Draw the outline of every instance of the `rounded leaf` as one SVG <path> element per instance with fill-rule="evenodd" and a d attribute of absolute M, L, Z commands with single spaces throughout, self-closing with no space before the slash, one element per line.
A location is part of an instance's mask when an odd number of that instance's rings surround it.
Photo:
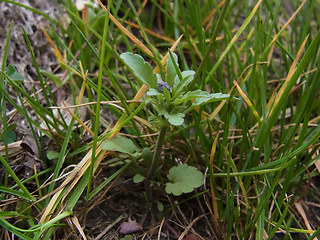
<path fill-rule="evenodd" d="M 183 193 L 187 193 L 192 192 L 195 188 L 200 187 L 203 183 L 204 178 L 203 174 L 194 167 L 190 166 L 189 167 L 187 164 L 183 164 L 175 167 L 173 167 L 169 170 L 169 174 L 167 175 L 168 179 L 172 182 L 166 183 L 166 187 L 165 189 L 168 194 L 172 193 L 173 195 L 178 196 L 182 194 Z"/>
<path fill-rule="evenodd" d="M 122 153 L 131 154 L 132 154 L 138 151 L 139 150 L 130 139 L 125 138 L 119 135 L 116 136 L 116 137 L 109 139 L 105 140 L 102 144 L 101 148 L 102 150 L 113 151 L 117 151 Z"/>
<path fill-rule="evenodd" d="M 135 174 L 135 176 L 133 178 L 134 183 L 138 183 L 142 182 L 145 178 L 145 177 L 139 174 Z"/>

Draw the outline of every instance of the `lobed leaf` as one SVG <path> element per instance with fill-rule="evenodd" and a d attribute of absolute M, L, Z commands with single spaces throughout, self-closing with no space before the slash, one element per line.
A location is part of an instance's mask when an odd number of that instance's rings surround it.
<path fill-rule="evenodd" d="M 172 193 L 172 194 L 176 196 L 180 196 L 183 193 L 187 193 L 192 192 L 195 188 L 200 187 L 203 183 L 204 178 L 203 174 L 194 167 L 190 166 L 186 164 L 181 164 L 181 165 L 174 167 L 173 167 L 169 170 L 169 174 L 167 175 L 168 179 L 172 182 L 166 183 L 166 187 L 165 189 L 168 194 Z"/>
<path fill-rule="evenodd" d="M 180 113 L 171 114 L 167 112 L 164 113 L 165 118 L 169 121 L 169 123 L 175 126 L 178 126 L 183 124 L 185 115 L 186 114 Z"/>

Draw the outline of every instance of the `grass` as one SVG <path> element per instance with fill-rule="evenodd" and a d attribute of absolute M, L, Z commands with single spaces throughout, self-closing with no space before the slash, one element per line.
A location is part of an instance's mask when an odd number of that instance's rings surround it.
<path fill-rule="evenodd" d="M 147 210 L 155 216 L 156 226 L 174 224 L 176 212 L 185 213 L 184 226 L 167 234 L 181 239 L 188 234 L 185 229 L 203 239 L 316 239 L 320 232 L 319 219 L 306 208 L 319 203 L 319 186 L 313 184 L 319 177 L 319 139 L 320 133 L 319 104 L 319 55 L 320 33 L 317 1 L 290 1 L 292 9 L 285 7 L 288 1 L 224 1 L 220 2 L 179 0 L 171 1 L 109 1 L 106 8 L 93 4 L 80 13 L 72 2 L 63 0 L 61 7 L 68 14 L 70 22 L 66 25 L 49 18 L 52 25 L 45 28 L 59 62 L 58 72 L 44 74 L 39 67 L 26 33 L 22 30 L 41 89 L 41 93 L 31 92 L 7 73 L 7 56 L 12 32 L 9 30 L 2 60 L 0 82 L 1 112 L 1 161 L 3 172 L 0 189 L 1 206 L 0 221 L 2 239 L 48 239 L 63 238 L 72 233 L 85 239 L 90 230 L 85 225 L 86 212 L 96 209 L 99 202 L 112 195 L 112 190 L 124 175 L 131 181 L 136 173 L 146 176 L 149 163 L 140 155 L 133 156 L 101 149 L 101 143 L 119 134 L 131 140 L 141 151 L 146 147 L 154 151 L 159 130 L 149 119 L 158 113 L 154 106 L 145 104 L 147 87 L 132 75 L 119 55 L 124 52 L 138 53 L 150 62 L 156 73 L 164 74 L 165 56 L 170 48 L 178 55 L 180 70 L 195 70 L 195 77 L 186 90 L 191 91 L 199 89 L 214 93 L 223 92 L 239 99 L 205 104 L 191 111 L 186 117 L 183 126 L 171 126 L 166 132 L 160 172 L 153 182 L 153 202 L 148 202 L 148 197 L 144 198 Z M 16 124 L 6 115 L 13 107 L 29 127 L 40 159 L 45 167 L 41 169 L 34 168 L 33 175 L 27 178 L 15 171 L 11 149 Z M 177 197 L 168 194 L 164 191 L 169 169 L 181 163 L 186 163 L 205 173 L 205 184 L 194 192 Z M 157 234 L 151 235 L 151 224 L 145 224 L 143 233 L 150 239 L 160 239 Z M 65 100 L 58 97 L 62 90 L 72 97 L 72 103 L 64 105 Z M 81 119 L 80 110 L 79 104 L 84 104 L 87 112 L 85 119 Z M 20 104 L 10 97 L 9 91 L 14 91 Z M 38 10 L 28 7 L 30 11 L 46 16 Z M 161 212 L 156 206 L 160 202 L 165 210 Z M 196 226 L 195 221 L 202 221 L 202 229 Z M 113 115 L 114 123 L 107 120 L 108 115 Z M 188 215 L 188 209 L 193 209 L 194 215 Z M 144 235 L 140 233 L 133 234 L 140 239 Z M 200 206 L 193 207 L 195 198 Z M 15 2 L 3 1 L 25 7 Z M 50 139 L 50 147 L 44 143 Z"/>

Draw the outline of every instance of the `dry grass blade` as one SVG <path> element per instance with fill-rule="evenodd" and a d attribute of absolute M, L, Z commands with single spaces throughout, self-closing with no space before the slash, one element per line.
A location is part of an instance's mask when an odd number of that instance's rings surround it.
<path fill-rule="evenodd" d="M 145 7 L 148 1 L 149 0 L 144 0 L 142 4 L 141 5 L 142 8 L 139 9 L 137 13 L 137 14 L 139 17 Z"/>
<path fill-rule="evenodd" d="M 180 240 L 184 239 L 184 237 L 188 232 L 194 224 L 196 222 L 201 218 L 205 216 L 204 215 L 200 215 L 202 216 L 199 216 L 192 221 L 185 229 L 183 233 L 179 236 L 178 240 Z"/>
<path fill-rule="evenodd" d="M 210 121 L 212 121 L 216 116 L 222 108 L 227 102 L 227 100 L 224 100 L 220 102 L 220 103 L 210 115 L 209 118 Z M 235 87 L 234 85 L 228 92 L 228 94 L 231 94 Z"/>
<path fill-rule="evenodd" d="M 176 48 L 183 36 L 184 35 L 181 35 L 172 46 L 170 49 L 171 52 L 173 52 Z M 163 58 L 161 61 L 161 64 L 163 65 L 167 62 L 169 55 L 169 51 Z M 154 73 L 159 73 L 160 71 L 160 67 L 158 66 L 156 66 L 155 70 L 154 68 Z"/>
<path fill-rule="evenodd" d="M 306 214 L 300 202 L 295 202 L 294 204 L 296 208 L 300 214 L 304 221 L 306 228 L 310 231 L 310 235 L 312 235 L 315 230 L 313 230 L 310 224 Z M 316 236 L 314 239 L 318 240 L 318 239 Z"/>
<path fill-rule="evenodd" d="M 270 99 L 267 105 L 268 107 L 269 110 L 270 108 L 269 116 L 271 115 L 275 107 L 279 102 L 281 98 L 283 93 L 287 87 L 296 69 L 297 65 L 299 61 L 302 56 L 303 51 L 309 35 L 305 38 L 305 39 L 303 43 L 301 45 L 301 47 L 300 47 L 296 57 L 293 62 L 291 66 L 286 79 L 282 86 L 276 95 L 275 98 L 270 98 Z"/>
<path fill-rule="evenodd" d="M 254 106 L 250 100 L 245 94 L 240 87 L 236 81 L 235 80 L 233 81 L 235 86 L 236 86 L 236 88 L 239 93 L 243 98 L 249 107 L 252 111 L 255 118 L 260 125 L 262 121 L 258 114 L 258 113 Z"/>
<path fill-rule="evenodd" d="M 213 9 L 210 13 L 205 19 L 206 20 L 203 20 L 202 24 L 203 26 L 206 24 L 208 25 L 205 27 L 205 31 L 207 31 L 212 24 L 214 15 L 216 14 L 217 10 L 218 9 Z M 225 1 L 226 0 L 222 0 L 219 4 L 219 6 L 218 4 L 219 8 L 221 8 Z"/>
<path fill-rule="evenodd" d="M 122 32 L 136 44 L 138 45 L 138 47 L 151 57 L 153 58 L 154 56 L 152 52 L 137 38 L 117 21 L 110 12 L 109 15 L 109 16 L 111 20 Z M 101 2 L 102 1 L 98 0 L 98 2 L 105 12 L 108 13 L 107 9 L 106 8 Z"/>
<path fill-rule="evenodd" d="M 38 26 L 43 33 L 46 38 L 50 44 L 53 49 L 54 53 L 59 61 L 60 62 L 64 63 L 64 59 L 63 59 L 62 55 L 59 50 L 54 43 L 45 30 L 39 25 Z"/>
<path fill-rule="evenodd" d="M 84 121 L 80 121 L 82 120 L 78 118 L 68 107 L 64 102 L 62 102 L 65 108 L 69 113 L 83 128 L 92 136 L 94 135 L 93 131 L 82 122 Z"/>
<path fill-rule="evenodd" d="M 76 216 L 72 216 L 74 217 L 71 217 L 71 220 L 74 225 L 75 225 L 83 239 L 86 240 L 87 240 L 87 239 L 83 230 L 81 226 L 77 217 Z"/>
<path fill-rule="evenodd" d="M 174 41 L 175 43 L 175 40 L 171 38 L 158 34 L 155 32 L 147 28 L 144 28 L 144 31 L 149 34 L 165 41 L 173 43 Z M 129 25 L 135 28 L 140 29 L 139 25 L 136 24 L 128 21 L 126 19 L 124 22 Z"/>
<path fill-rule="evenodd" d="M 214 190 L 214 185 L 213 187 L 211 180 L 210 183 L 210 187 L 211 193 L 212 203 L 214 214 L 213 218 L 215 219 L 214 224 L 218 223 L 219 217 L 218 205 L 216 201 L 216 198 Z M 219 138 L 219 132 L 216 136 L 212 145 L 210 156 L 210 164 L 213 171 L 213 162 L 216 150 L 217 143 Z M 218 227 L 217 225 L 216 227 Z"/>
<path fill-rule="evenodd" d="M 267 50 L 269 50 L 275 43 L 276 42 L 283 32 L 289 25 L 293 20 L 302 8 L 307 1 L 308 0 L 304 0 L 299 7 L 289 19 L 278 33 L 273 39 L 266 49 Z"/>
<path fill-rule="evenodd" d="M 22 144 L 22 140 L 16 142 L 10 143 L 9 143 L 7 147 L 8 149 L 8 154 L 10 155 L 18 152 L 22 149 L 21 144 Z M 5 154 L 5 146 L 0 146 L 0 154 L 3 156 L 5 156 L 6 152 Z"/>

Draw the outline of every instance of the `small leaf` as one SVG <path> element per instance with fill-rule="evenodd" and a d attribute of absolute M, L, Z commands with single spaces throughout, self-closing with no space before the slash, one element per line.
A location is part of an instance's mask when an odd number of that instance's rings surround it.
<path fill-rule="evenodd" d="M 174 97 L 176 97 L 180 95 L 183 91 L 183 88 L 187 86 L 193 79 L 195 72 L 191 70 L 186 70 L 188 71 L 184 71 L 181 73 L 182 77 L 182 81 L 180 81 L 178 76 L 175 77 L 175 79 L 173 87 L 173 93 Z"/>
<path fill-rule="evenodd" d="M 166 117 L 169 122 L 169 123 L 175 126 L 178 126 L 183 124 L 185 115 L 183 113 L 179 113 L 171 114 L 167 112 L 164 113 L 165 119 Z"/>
<path fill-rule="evenodd" d="M 170 92 L 165 88 L 163 88 L 163 95 L 165 96 L 166 104 L 170 104 L 171 102 L 171 93 L 170 95 L 171 91 Z"/>
<path fill-rule="evenodd" d="M 57 159 L 59 156 L 59 152 L 54 151 L 50 150 L 49 150 L 46 155 L 49 160 Z"/>
<path fill-rule="evenodd" d="M 159 201 L 157 201 L 157 207 L 160 212 L 163 212 L 164 208 L 164 205 Z"/>
<path fill-rule="evenodd" d="M 135 174 L 133 178 L 134 183 L 138 183 L 142 182 L 145 178 L 145 177 L 139 174 Z"/>
<path fill-rule="evenodd" d="M 131 154 L 132 154 L 139 150 L 130 139 L 125 138 L 119 135 L 118 135 L 115 137 L 107 140 L 102 143 L 101 148 L 102 150 L 113 151 L 117 151 L 122 153 Z"/>
<path fill-rule="evenodd" d="M 7 73 L 9 76 L 15 73 L 16 73 L 16 68 L 12 65 L 11 64 L 8 66 Z"/>
<path fill-rule="evenodd" d="M 157 88 L 157 76 L 154 74 L 152 69 L 149 63 L 144 61 L 144 60 L 141 56 L 137 54 L 133 54 L 129 52 L 127 52 L 120 55 L 120 56 L 127 65 L 132 71 L 136 77 L 151 88 Z"/>
<path fill-rule="evenodd" d="M 178 58 L 176 54 L 172 52 L 172 54 L 170 54 L 170 56 L 167 62 L 167 68 L 166 81 L 169 85 L 171 88 L 174 82 L 175 76 L 177 75 L 176 70 L 174 66 L 173 61 L 175 62 L 178 67 L 179 67 L 178 60 Z M 173 60 L 171 56 L 173 56 L 174 59 Z"/>
<path fill-rule="evenodd" d="M 147 96 L 155 96 L 163 94 L 156 89 L 152 88 L 151 88 L 147 91 L 146 95 L 147 93 Z"/>
<path fill-rule="evenodd" d="M 7 73 L 11 80 L 16 82 L 18 84 L 22 84 L 24 80 L 24 77 L 16 71 L 16 69 L 13 65 L 9 65 L 7 71 Z"/>
<path fill-rule="evenodd" d="M 193 102 L 193 105 L 197 106 L 203 104 L 211 102 L 226 100 L 230 98 L 230 96 L 229 94 L 217 93 L 212 93 L 207 96 L 198 98 Z"/>
<path fill-rule="evenodd" d="M 187 193 L 192 192 L 195 188 L 200 187 L 203 183 L 204 178 L 203 174 L 194 167 L 190 166 L 189 167 L 187 164 L 183 164 L 175 167 L 173 167 L 169 170 L 169 174 L 167 175 L 168 179 L 172 182 L 166 183 L 166 187 L 165 189 L 168 194 L 172 193 L 172 194 L 176 196 L 180 196 L 183 193 Z"/>
<path fill-rule="evenodd" d="M 152 161 L 153 155 L 153 154 L 150 149 L 151 148 L 144 148 L 142 151 L 142 157 L 144 161 L 145 161 L 148 166 L 150 166 Z"/>
<path fill-rule="evenodd" d="M 206 97 L 210 97 L 210 94 L 208 92 L 204 91 L 198 89 L 198 90 L 187 92 L 187 93 L 176 98 L 177 99 L 173 102 L 176 104 L 180 104 L 187 101 L 196 99 L 197 98 Z"/>
<path fill-rule="evenodd" d="M 51 81 L 55 83 L 57 87 L 59 87 L 63 86 L 63 83 L 62 83 L 60 78 L 50 72 L 42 70 L 40 72 L 50 79 Z"/>
<path fill-rule="evenodd" d="M 132 220 L 129 218 L 127 222 L 123 222 L 120 226 L 120 228 L 119 233 L 122 234 L 129 234 L 143 230 L 142 229 L 142 228 L 136 221 Z"/>
<path fill-rule="evenodd" d="M 132 235 L 125 235 L 124 237 L 119 240 L 132 240 L 133 239 Z"/>
<path fill-rule="evenodd" d="M 6 143 L 9 144 L 14 142 L 16 138 L 16 136 L 15 132 L 11 131 L 8 131 L 6 135 L 6 138 L 3 137 L 5 137 L 2 133 L 2 136 L 0 133 L 0 140 L 4 142 L 5 139 L 6 141 Z"/>

